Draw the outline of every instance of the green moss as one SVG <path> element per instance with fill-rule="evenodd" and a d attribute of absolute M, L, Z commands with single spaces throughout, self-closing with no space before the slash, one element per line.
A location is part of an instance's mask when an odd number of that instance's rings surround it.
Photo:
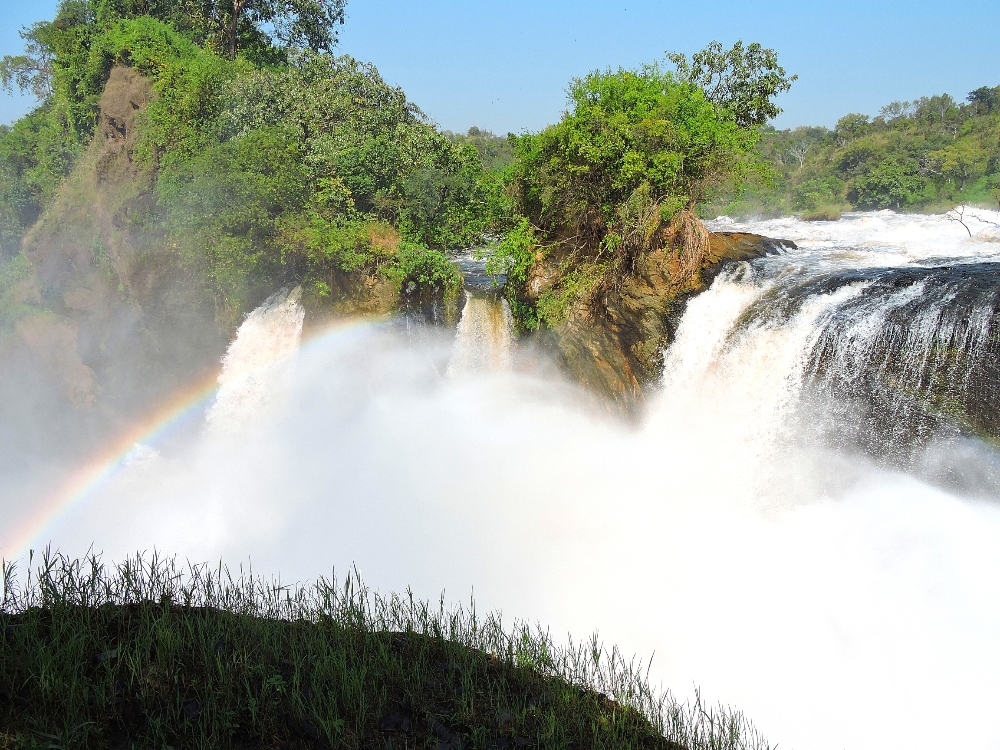
<path fill-rule="evenodd" d="M 556 286 L 540 295 L 537 304 L 538 320 L 549 328 L 555 328 L 566 322 L 570 312 L 575 305 L 587 302 L 606 277 L 609 267 L 606 263 L 587 263 L 572 266 L 559 280 Z"/>

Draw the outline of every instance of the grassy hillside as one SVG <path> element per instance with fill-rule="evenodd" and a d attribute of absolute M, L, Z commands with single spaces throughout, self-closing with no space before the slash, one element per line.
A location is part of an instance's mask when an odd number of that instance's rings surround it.
<path fill-rule="evenodd" d="M 785 215 L 795 213 L 811 218 L 836 218 L 842 210 L 944 211 L 960 204 L 997 206 L 1000 201 L 1000 87 L 982 87 L 969 94 L 966 102 L 958 102 L 948 95 L 925 97 L 912 102 L 892 102 L 875 117 L 852 113 L 840 119 L 833 130 L 822 127 L 802 127 L 791 130 L 764 129 L 760 143 L 760 151 L 773 168 L 773 181 L 761 183 L 741 194 L 731 193 L 715 200 L 702 211 L 707 215 Z"/>
<path fill-rule="evenodd" d="M 546 632 L 517 623 L 507 629 L 497 615 L 478 616 L 474 608 L 449 610 L 405 597 L 372 594 L 351 574 L 342 585 L 324 579 L 309 587 L 287 586 L 199 566 L 181 570 L 170 560 L 138 558 L 108 569 L 96 559 L 78 561 L 47 555 L 30 578 L 18 583 L 15 568 L 5 566 L 0 631 L 0 748 L 377 748 L 400 747 L 468 748 L 647 748 L 651 750 L 755 750 L 769 747 L 738 712 L 679 704 L 648 686 L 641 666 L 592 640 L 579 646 L 557 647 Z"/>

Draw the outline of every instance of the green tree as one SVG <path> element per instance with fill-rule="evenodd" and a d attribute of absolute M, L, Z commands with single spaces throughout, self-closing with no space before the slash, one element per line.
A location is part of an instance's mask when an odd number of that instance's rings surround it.
<path fill-rule="evenodd" d="M 854 113 L 846 115 L 838 120 L 835 129 L 838 144 L 843 147 L 864 134 L 870 129 L 870 118 L 866 115 Z"/>
<path fill-rule="evenodd" d="M 474 126 L 465 134 L 455 134 L 447 131 L 443 133 L 452 141 L 460 144 L 469 143 L 476 149 L 480 156 L 484 168 L 493 171 L 499 171 L 510 165 L 515 160 L 509 137 L 499 136 Z"/>
<path fill-rule="evenodd" d="M 38 35 L 37 26 L 20 30 L 19 35 L 25 42 L 25 54 L 0 58 L 0 86 L 7 92 L 12 94 L 16 90 L 34 95 L 39 101 L 47 101 L 52 95 L 52 76 L 53 52 Z"/>
<path fill-rule="evenodd" d="M 707 249 L 708 232 L 695 215 L 696 208 L 722 186 L 741 186 L 750 175 L 762 175 L 765 168 L 756 150 L 763 120 L 774 110 L 770 99 L 791 82 L 777 66 L 773 53 L 752 45 L 721 58 L 715 46 L 697 56 L 687 70 L 679 57 L 670 59 L 682 71 L 679 75 L 652 64 L 641 69 L 594 72 L 569 84 L 569 107 L 560 122 L 538 133 L 511 137 L 516 159 L 507 175 L 515 207 L 513 228 L 492 253 L 490 270 L 509 274 L 508 295 L 520 326 L 561 325 L 578 302 L 595 299 L 630 273 L 640 255 L 668 247 L 677 256 L 679 275 L 695 273 Z M 531 305 L 523 293 L 529 265 L 550 252 L 573 255 L 561 264 L 557 281 Z M 714 85 L 698 71 L 714 70 Z"/>
<path fill-rule="evenodd" d="M 984 148 L 973 139 L 968 138 L 957 141 L 946 148 L 932 152 L 928 155 L 930 160 L 935 163 L 940 174 L 950 182 L 958 185 L 959 192 L 965 191 L 967 184 L 981 175 L 986 163 L 986 153 Z"/>
<path fill-rule="evenodd" d="M 231 57 L 235 58 L 241 46 L 242 39 L 248 35 L 260 34 L 266 27 L 273 27 L 277 40 L 285 47 L 307 48 L 316 51 L 329 51 L 337 42 L 336 25 L 344 23 L 347 0 L 229 0 L 219 4 L 215 12 L 222 28 L 224 45 Z"/>
<path fill-rule="evenodd" d="M 825 178 L 816 177 L 805 181 L 797 185 L 792 189 L 794 210 L 807 211 L 816 209 L 824 205 L 841 203 L 845 183 L 835 176 L 830 176 Z"/>
<path fill-rule="evenodd" d="M 741 40 L 726 51 L 719 42 L 713 41 L 703 50 L 694 54 L 689 62 L 683 53 L 668 53 L 667 59 L 675 65 L 678 78 L 701 88 L 709 101 L 729 111 L 740 127 L 760 126 L 779 115 L 782 110 L 772 101 L 777 94 L 789 90 L 797 75 L 788 76 L 778 63 L 776 51 L 762 47 L 758 42 L 744 46 Z"/>
<path fill-rule="evenodd" d="M 514 180 L 525 212 L 538 227 L 573 231 L 587 225 L 605 229 L 617 223 L 617 211 L 639 190 L 656 206 L 655 214 L 669 220 L 680 210 L 693 208 L 716 184 L 746 175 L 751 163 L 746 160 L 758 138 L 755 131 L 740 127 L 726 111 L 714 105 L 696 85 L 680 81 L 655 65 L 638 71 L 596 72 L 572 82 L 569 91 L 571 108 L 560 123 L 534 135 L 517 136 L 514 140 L 517 161 Z"/>
<path fill-rule="evenodd" d="M 982 114 L 991 114 L 1000 110 L 1000 86 L 994 87 L 983 86 L 969 93 L 966 99 L 975 106 L 977 113 Z"/>
<path fill-rule="evenodd" d="M 872 209 L 901 208 L 907 201 L 918 186 L 918 182 L 913 175 L 907 174 L 899 164 L 886 160 L 855 180 L 852 196 L 854 203 L 860 207 Z"/>
<path fill-rule="evenodd" d="M 386 85 L 374 67 L 349 58 L 306 52 L 293 55 L 289 66 L 252 72 L 236 81 L 225 103 L 221 127 L 234 138 L 260 127 L 283 127 L 293 131 L 302 144 L 305 163 L 317 192 L 311 207 L 327 218 L 337 215 L 369 216 L 398 226 L 406 239 L 442 250 L 475 243 L 485 229 L 491 204 L 498 200 L 496 181 L 487 176 L 472 145 L 456 143 L 437 131 L 399 89 Z"/>

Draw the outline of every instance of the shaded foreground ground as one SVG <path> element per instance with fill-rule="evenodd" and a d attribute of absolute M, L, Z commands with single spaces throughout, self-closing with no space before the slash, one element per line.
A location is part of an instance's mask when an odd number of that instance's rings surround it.
<path fill-rule="evenodd" d="M 473 609 L 444 610 L 408 597 L 382 597 L 366 590 L 352 574 L 342 586 L 324 579 L 305 589 L 195 566 L 182 570 L 171 560 L 137 558 L 109 570 L 97 558 L 82 562 L 48 554 L 22 584 L 14 567 L 5 564 L 3 608 L 0 612 L 0 748 L 424 748 L 647 748 L 651 750 L 769 748 L 739 713 L 682 704 L 650 688 L 639 668 L 593 640 L 580 646 L 556 647 L 544 631 L 517 624 L 506 630 L 497 616 L 480 619 Z"/>

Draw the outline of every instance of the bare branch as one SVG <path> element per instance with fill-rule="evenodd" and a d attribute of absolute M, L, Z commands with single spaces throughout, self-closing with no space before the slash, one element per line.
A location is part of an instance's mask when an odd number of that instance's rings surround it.
<path fill-rule="evenodd" d="M 960 223 L 966 230 L 970 239 L 972 236 L 971 230 L 965 222 L 964 218 L 965 206 L 963 205 L 951 210 L 944 215 L 948 220 Z"/>

